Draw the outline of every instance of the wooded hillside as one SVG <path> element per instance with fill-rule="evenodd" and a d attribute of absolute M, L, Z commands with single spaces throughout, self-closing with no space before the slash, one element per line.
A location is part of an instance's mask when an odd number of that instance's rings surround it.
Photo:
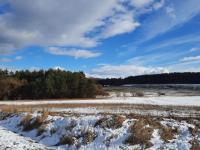
<path fill-rule="evenodd" d="M 172 73 L 158 74 L 150 75 L 132 76 L 123 79 L 121 78 L 101 79 L 99 79 L 98 82 L 99 83 L 103 85 L 113 85 L 115 86 L 127 84 L 200 84 L 200 73 L 193 73 L 188 72 L 184 73 Z"/>
<path fill-rule="evenodd" d="M 0 100 L 6 100 L 29 99 L 42 99 L 63 98 L 92 98 L 96 96 L 96 95 L 100 95 L 105 94 L 100 85 L 96 84 L 94 80 L 86 78 L 84 72 L 74 72 L 50 69 L 46 71 L 42 70 L 38 71 L 22 71 L 10 72 L 6 70 L 0 70 Z"/>

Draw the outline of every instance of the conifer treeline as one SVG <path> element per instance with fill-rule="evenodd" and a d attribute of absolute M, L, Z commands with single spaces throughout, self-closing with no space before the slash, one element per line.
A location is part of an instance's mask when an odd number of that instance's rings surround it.
<path fill-rule="evenodd" d="M 97 95 L 101 95 L 105 94 L 100 85 L 96 84 L 94 80 L 86 78 L 83 72 L 74 72 L 50 69 L 46 71 L 42 70 L 38 71 L 27 71 L 29 70 L 22 71 L 10 72 L 6 70 L 0 70 L 0 100 L 6 100 L 29 99 L 42 99 L 63 98 L 92 98 Z"/>
<path fill-rule="evenodd" d="M 102 79 L 99 79 L 98 82 L 99 83 L 103 85 L 110 85 L 117 86 L 127 84 L 200 84 L 200 73 L 184 72 L 186 73 L 170 73 L 158 74 L 150 75 L 132 76 L 123 79 L 121 78 Z"/>

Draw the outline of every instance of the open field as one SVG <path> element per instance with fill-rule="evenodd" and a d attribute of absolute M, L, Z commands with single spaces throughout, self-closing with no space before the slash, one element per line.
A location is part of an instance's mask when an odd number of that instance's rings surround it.
<path fill-rule="evenodd" d="M 123 88 L 123 90 L 111 88 L 110 89 L 110 96 L 93 99 L 73 99 L 51 100 L 42 100 L 0 101 L 0 149 L 8 148 L 14 150 L 29 149 L 33 148 L 39 150 L 47 149 L 64 150 L 86 149 L 93 150 L 114 150 L 112 149 L 121 150 L 141 149 L 156 150 L 164 149 L 191 150 L 200 150 L 200 97 L 197 91 L 187 95 L 188 91 L 180 92 L 175 91 L 171 92 L 165 90 L 159 91 L 155 90 L 154 92 L 146 90 L 143 95 L 138 91 L 142 90 L 133 91 Z M 168 93 L 174 93 L 170 97 Z M 157 93 L 166 93 L 161 95 Z"/>

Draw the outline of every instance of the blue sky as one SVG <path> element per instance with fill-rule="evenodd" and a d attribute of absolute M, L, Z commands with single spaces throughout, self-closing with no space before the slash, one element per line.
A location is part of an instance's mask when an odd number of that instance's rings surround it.
<path fill-rule="evenodd" d="M 180 0 L 89 0 L 60 0 L 56 1 L 52 0 L 14 0 L 0 0 L 0 68 L 4 69 L 7 68 L 12 70 L 25 69 L 35 70 L 39 69 L 58 68 L 73 71 L 84 71 L 87 76 L 100 77 L 125 77 L 131 75 L 151 74 L 169 72 L 195 72 L 200 71 L 200 4 L 199 0 L 185 0 L 184 2 Z"/>

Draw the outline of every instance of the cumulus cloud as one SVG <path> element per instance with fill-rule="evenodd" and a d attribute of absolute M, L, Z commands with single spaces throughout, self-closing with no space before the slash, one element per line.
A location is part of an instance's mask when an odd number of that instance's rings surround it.
<path fill-rule="evenodd" d="M 100 26 L 105 22 L 101 21 L 106 17 L 113 15 L 113 10 L 118 4 L 118 2 L 114 0 L 91 1 L 89 0 L 82 1 L 80 0 L 76 1 L 72 0 L 68 1 L 64 0 L 60 0 L 59 2 L 52 0 L 36 0 L 32 1 L 28 0 L 18 0 L 14 1 L 10 0 L 4 0 L 9 6 L 8 12 L 0 14 L 0 40 L 1 38 L 0 47 L 1 53 L 9 50 L 18 49 L 26 46 L 35 45 L 47 46 L 52 45 L 66 46 L 67 45 L 88 47 L 96 45 L 96 40 L 95 40 L 84 35 L 96 27 Z"/>
<path fill-rule="evenodd" d="M 152 3 L 151 7 L 160 8 L 163 4 L 163 0 L 159 1 L 149 0 L 100 0 L 102 1 L 96 0 L 67 0 L 61 0 L 57 1 L 51 0 L 33 0 L 35 1 L 27 0 L 4 0 L 6 1 L 1 1 L 0 6 L 6 5 L 9 8 L 0 14 L 0 54 L 4 54 L 11 53 L 28 46 L 37 45 L 45 47 L 52 46 L 59 46 L 82 47 L 82 48 L 89 47 L 94 47 L 101 43 L 101 40 L 107 38 L 121 34 L 128 33 L 133 31 L 140 26 L 140 22 L 136 20 L 137 13 L 136 9 L 149 6 Z M 125 3 L 125 1 L 134 6 L 134 8 L 129 8 Z"/>
<path fill-rule="evenodd" d="M 200 55 L 196 56 L 185 57 L 180 60 L 182 62 L 194 62 L 198 61 L 199 63 L 200 59 Z"/>
<path fill-rule="evenodd" d="M 92 47 L 97 45 L 99 39 L 95 37 L 90 37 L 86 35 L 93 31 L 97 28 L 101 27 L 103 33 L 105 28 L 105 30 L 110 33 L 103 38 L 105 38 L 128 32 L 134 30 L 137 26 L 133 18 L 134 17 L 131 13 L 129 17 L 125 14 L 120 16 L 118 21 L 119 25 L 117 29 L 116 20 L 111 18 L 115 18 L 119 11 L 126 9 L 120 1 L 116 0 L 93 0 L 95 1 L 87 0 L 84 1 L 80 0 L 75 1 L 73 0 L 65 1 L 67 0 L 59 0 L 59 2 L 52 0 L 33 0 L 35 1 L 27 0 L 5 0 L 4 2 L 0 3 L 0 5 L 6 4 L 9 5 L 9 9 L 0 15 L 0 53 L 6 53 L 11 52 L 24 47 L 33 45 L 48 46 L 52 45 L 61 46 L 71 46 Z M 105 18 L 109 18 L 109 20 L 115 20 L 111 23 L 107 23 L 108 20 Z M 114 28 L 106 27 L 110 25 Z"/>
<path fill-rule="evenodd" d="M 167 73 L 169 72 L 166 68 L 158 67 L 149 67 L 139 66 L 128 64 L 126 65 L 105 65 L 98 67 L 100 68 L 93 69 L 91 74 L 90 75 L 90 76 L 99 77 L 104 77 L 102 78 L 109 77 L 122 77 L 133 76 L 147 74 Z"/>
<path fill-rule="evenodd" d="M 51 54 L 57 55 L 70 56 L 77 58 L 91 58 L 100 56 L 102 54 L 99 52 L 95 52 L 87 50 L 81 49 L 70 49 L 62 48 L 54 47 L 50 47 L 47 49 L 47 53 L 48 52 Z"/>

